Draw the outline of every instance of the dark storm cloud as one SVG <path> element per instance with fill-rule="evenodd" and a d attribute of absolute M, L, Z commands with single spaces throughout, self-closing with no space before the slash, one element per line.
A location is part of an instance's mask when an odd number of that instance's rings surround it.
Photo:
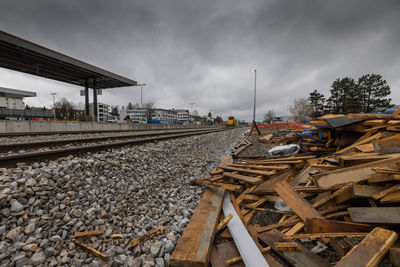
<path fill-rule="evenodd" d="M 318 89 L 327 94 L 331 82 L 338 77 L 351 76 L 356 78 L 366 73 L 381 73 L 392 87 L 392 97 L 396 103 L 400 103 L 400 93 L 397 89 L 400 85 L 399 75 L 400 5 L 398 1 L 304 1 L 282 1 L 196 0 L 178 1 L 169 0 L 123 1 L 0 1 L 0 26 L 3 30 L 128 77 L 149 84 L 144 89 L 144 101 L 155 101 L 157 106 L 168 108 L 188 108 L 188 103 L 195 102 L 195 106 L 203 115 L 209 110 L 226 117 L 231 114 L 249 120 L 252 113 L 253 68 L 257 69 L 257 93 L 258 120 L 269 109 L 275 110 L 277 114 L 287 114 L 289 106 L 295 98 L 307 96 L 311 90 Z M 37 106 L 51 104 L 50 92 L 57 92 L 59 97 L 64 96 L 76 102 L 82 101 L 78 87 L 0 69 L 1 86 L 37 91 L 40 97 L 26 101 Z M 98 100 L 111 104 L 126 105 L 128 101 L 140 102 L 139 88 L 121 88 L 105 92 Z"/>

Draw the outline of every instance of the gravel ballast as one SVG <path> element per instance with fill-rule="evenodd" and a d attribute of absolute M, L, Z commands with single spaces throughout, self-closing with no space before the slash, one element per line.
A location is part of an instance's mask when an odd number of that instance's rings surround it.
<path fill-rule="evenodd" d="M 0 266 L 22 266 L 27 265 L 58 266 L 100 266 L 112 263 L 123 266 L 167 266 L 172 252 L 204 192 L 204 188 L 192 184 L 191 180 L 203 178 L 209 170 L 216 168 L 224 155 L 229 154 L 233 147 L 243 136 L 245 128 L 237 128 L 233 130 L 116 149 L 97 153 L 59 159 L 55 161 L 35 163 L 31 165 L 20 164 L 18 168 L 8 169 L 0 169 L 0 209 L 1 214 L 0 235 Z M 109 258 L 108 263 L 94 256 L 71 241 L 76 231 L 105 230 L 104 236 L 86 238 L 84 242 L 106 254 Z M 163 233 L 152 238 L 133 249 L 128 249 L 128 243 L 162 224 L 165 228 Z M 102 241 L 115 233 L 122 233 L 124 238 L 106 242 Z"/>

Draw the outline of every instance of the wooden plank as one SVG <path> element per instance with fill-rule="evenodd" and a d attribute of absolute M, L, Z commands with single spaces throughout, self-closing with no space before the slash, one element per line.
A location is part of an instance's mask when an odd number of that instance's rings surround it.
<path fill-rule="evenodd" d="M 226 242 L 216 245 L 214 245 L 210 256 L 210 262 L 212 266 L 213 267 L 225 267 L 225 261 L 232 258 L 239 256 L 240 256 L 239 252 L 238 252 L 234 242 L 230 241 L 231 242 Z M 241 260 L 240 262 L 230 265 L 232 267 L 245 267 L 245 266 Z"/>
<path fill-rule="evenodd" d="M 400 207 L 352 207 L 348 208 L 351 218 L 354 222 L 367 223 L 377 223 L 396 224 L 400 224 Z"/>
<path fill-rule="evenodd" d="M 374 194 L 376 194 L 386 189 L 388 187 L 384 186 L 380 186 L 374 185 L 375 186 L 367 185 L 360 185 L 354 184 L 352 189 L 355 197 L 364 198 L 372 198 Z"/>
<path fill-rule="evenodd" d="M 378 193 L 373 195 L 373 198 L 377 200 L 382 198 L 390 193 L 400 190 L 400 184 L 393 186 L 382 191 Z"/>
<path fill-rule="evenodd" d="M 337 221 L 333 220 L 329 220 L 312 218 L 308 218 L 306 221 L 306 225 L 305 229 L 306 233 L 325 233 L 330 232 L 328 233 L 343 232 L 367 232 L 371 231 L 372 227 L 370 225 L 357 223 Z"/>
<path fill-rule="evenodd" d="M 292 227 L 292 228 L 285 232 L 286 235 L 292 235 L 296 234 L 300 231 L 305 227 L 305 223 L 303 222 L 298 222 L 297 224 Z"/>
<path fill-rule="evenodd" d="M 154 229 L 147 233 L 142 236 L 139 237 L 133 240 L 129 243 L 128 248 L 131 249 L 143 242 L 151 238 L 156 235 L 161 233 L 164 229 L 164 228 L 162 225 L 160 228 Z"/>
<path fill-rule="evenodd" d="M 285 164 L 277 165 L 263 165 L 245 164 L 230 164 L 227 166 L 231 167 L 248 168 L 262 170 L 286 170 L 290 168 L 290 165 Z"/>
<path fill-rule="evenodd" d="M 390 261 L 394 266 L 400 266 L 400 247 L 392 247 L 389 249 Z"/>
<path fill-rule="evenodd" d="M 224 172 L 223 175 L 225 177 L 230 178 L 236 180 L 242 181 L 250 184 L 255 185 L 263 183 L 265 180 L 261 178 L 247 176 L 239 174 L 236 174 L 228 172 Z"/>
<path fill-rule="evenodd" d="M 330 244 L 335 251 L 342 257 L 348 253 L 353 247 L 353 245 L 345 238 L 331 238 L 330 240 Z"/>
<path fill-rule="evenodd" d="M 275 190 L 279 195 L 294 212 L 305 222 L 307 218 L 323 218 L 311 205 L 294 190 L 292 188 L 287 182 L 283 180 L 277 183 L 275 187 Z"/>
<path fill-rule="evenodd" d="M 396 168 L 399 161 L 400 163 L 400 156 L 395 158 L 390 158 L 368 163 L 350 167 L 318 174 L 312 176 L 315 184 L 320 188 L 324 189 L 336 187 L 346 184 L 350 182 L 356 183 L 361 181 L 366 180 L 372 177 L 377 173 L 372 169 L 376 167 L 391 168 Z"/>
<path fill-rule="evenodd" d="M 397 233 L 378 227 L 373 230 L 357 245 L 346 254 L 336 265 L 337 267 L 346 266 L 367 266 L 371 267 L 373 266 L 377 266 L 383 257 L 397 238 Z"/>
<path fill-rule="evenodd" d="M 276 174 L 276 171 L 266 171 L 254 170 L 241 168 L 237 168 L 233 167 L 223 166 L 221 168 L 227 171 L 236 171 L 242 173 L 246 173 L 265 176 L 270 176 Z"/>
<path fill-rule="evenodd" d="M 341 233 L 325 233 L 305 234 L 297 234 L 290 236 L 284 235 L 283 238 L 286 239 L 301 239 L 305 238 L 313 240 L 318 239 L 325 238 L 329 238 L 348 237 L 363 237 L 369 234 L 365 232 L 358 233 L 356 232 L 343 232 Z"/>
<path fill-rule="evenodd" d="M 380 199 L 380 203 L 384 204 L 389 203 L 400 203 L 400 191 L 396 191 L 388 194 L 384 197 Z"/>
<path fill-rule="evenodd" d="M 193 266 L 208 266 L 209 257 L 217 223 L 219 218 L 222 206 L 225 190 L 220 188 L 215 188 L 214 190 L 210 189 L 206 190 L 190 221 L 177 244 L 171 256 L 170 260 L 171 266 L 184 266 L 188 265 Z"/>
<path fill-rule="evenodd" d="M 400 116 L 399 115 L 385 114 L 349 114 L 346 116 L 350 119 L 354 119 L 373 120 L 377 120 L 375 119 L 384 120 L 400 120 Z"/>
<path fill-rule="evenodd" d="M 384 159 L 390 158 L 393 156 L 391 155 L 381 155 L 375 154 L 377 153 L 371 154 L 372 153 L 365 155 L 364 153 L 361 155 L 346 155 L 340 156 L 338 157 L 339 161 L 339 165 L 344 168 L 366 163 L 373 162 Z"/>
<path fill-rule="evenodd" d="M 352 188 L 352 184 L 347 184 L 347 185 L 335 191 L 335 192 L 324 198 L 319 200 L 312 204 L 312 207 L 317 208 L 322 205 L 333 199 L 341 194 L 342 194 L 351 189 Z"/>
<path fill-rule="evenodd" d="M 226 190 L 231 191 L 241 191 L 241 187 L 242 188 L 240 185 L 230 184 L 219 182 L 212 182 L 208 180 L 204 179 L 202 180 L 194 180 L 195 183 L 203 185 L 211 186 L 216 187 L 220 187 Z"/>
<path fill-rule="evenodd" d="M 327 262 L 317 255 L 313 253 L 299 243 L 297 243 L 301 251 L 281 251 L 275 246 L 276 242 L 282 243 L 286 241 L 282 238 L 282 234 L 276 230 L 271 230 L 271 231 L 264 233 L 259 236 L 259 239 L 266 244 L 292 264 L 295 266 L 331 266 L 331 264 Z"/>
<path fill-rule="evenodd" d="M 347 152 L 354 151 L 357 146 L 372 142 L 373 141 L 380 138 L 383 135 L 381 134 L 383 133 L 379 132 L 374 135 L 369 137 L 362 140 L 359 140 L 355 142 L 351 145 L 344 148 L 336 152 L 336 154 L 339 154 Z"/>
<path fill-rule="evenodd" d="M 224 228 L 225 228 L 227 224 L 229 221 L 233 216 L 232 214 L 228 214 L 217 226 L 216 231 L 216 233 L 220 231 Z"/>
<path fill-rule="evenodd" d="M 92 231 L 80 232 L 75 233 L 74 237 L 73 238 L 89 237 L 94 236 L 103 235 L 105 231 L 106 230 L 96 230 Z"/>
<path fill-rule="evenodd" d="M 275 242 L 275 246 L 277 251 L 301 251 L 301 248 L 297 242 Z"/>

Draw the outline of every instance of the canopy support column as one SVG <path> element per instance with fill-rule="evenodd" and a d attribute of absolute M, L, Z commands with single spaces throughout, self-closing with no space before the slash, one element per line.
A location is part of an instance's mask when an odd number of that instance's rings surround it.
<path fill-rule="evenodd" d="M 85 115 L 87 123 L 89 120 L 90 122 L 90 114 L 89 97 L 89 82 L 86 78 L 85 83 Z"/>
<path fill-rule="evenodd" d="M 93 120 L 94 122 L 98 122 L 98 111 L 97 96 L 96 81 L 97 80 L 93 79 L 93 112 L 94 110 L 93 115 Z"/>

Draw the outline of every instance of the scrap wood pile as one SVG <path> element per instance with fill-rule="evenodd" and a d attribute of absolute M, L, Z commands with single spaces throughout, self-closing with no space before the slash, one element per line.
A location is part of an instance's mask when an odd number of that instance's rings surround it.
<path fill-rule="evenodd" d="M 357 131 L 352 132 L 349 123 L 342 135 L 356 133 L 357 138 L 354 143 L 341 148 L 335 153 L 313 155 L 304 153 L 276 158 L 224 158 L 218 169 L 210 172 L 210 177 L 196 182 L 209 186 L 171 257 L 171 265 L 178 266 L 222 266 L 377 266 L 383 261 L 384 266 L 392 264 L 400 267 L 400 244 L 395 243 L 398 238 L 400 219 L 400 152 L 400 133 L 396 133 L 397 125 L 400 120 L 399 115 L 355 114 L 347 117 L 357 120 L 353 126 Z M 362 132 L 360 127 L 367 127 Z"/>
<path fill-rule="evenodd" d="M 397 111 L 391 115 L 383 114 L 357 114 L 339 115 L 329 114 L 321 117 L 317 120 L 311 120 L 308 124 L 303 125 L 303 129 L 286 136 L 278 138 L 273 138 L 266 136 L 261 137 L 259 141 L 272 145 L 285 144 L 299 144 L 302 148 L 304 152 L 310 152 L 314 154 L 334 153 L 343 153 L 352 151 L 365 152 L 370 152 L 389 153 L 400 152 L 399 148 L 393 152 L 390 147 L 385 147 L 381 148 L 374 146 L 374 141 L 385 139 L 388 142 L 394 142 L 389 138 L 397 135 L 400 131 L 400 110 Z M 394 139 L 395 143 L 399 139 Z"/>

